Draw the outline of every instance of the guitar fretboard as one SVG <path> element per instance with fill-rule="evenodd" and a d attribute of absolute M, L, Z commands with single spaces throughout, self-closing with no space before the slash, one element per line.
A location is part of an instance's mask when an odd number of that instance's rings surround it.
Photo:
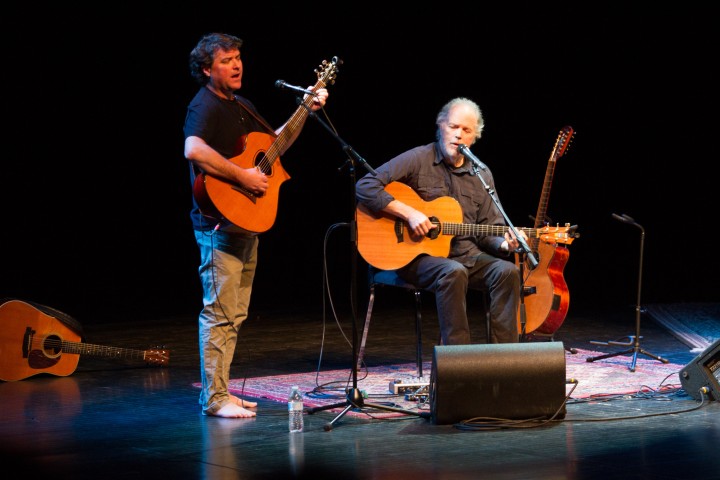
<path fill-rule="evenodd" d="M 131 359 L 139 359 L 144 360 L 146 352 L 141 350 L 114 347 L 66 341 L 57 341 L 61 343 L 60 347 L 63 352 L 70 353 L 104 357 Z M 44 347 L 48 347 L 52 340 L 47 340 Z"/>
<path fill-rule="evenodd" d="M 486 225 L 457 223 L 442 222 L 438 224 L 441 229 L 441 233 L 447 235 L 483 235 L 502 236 L 511 229 L 507 226 Z M 527 228 L 523 227 L 517 229 L 524 232 L 530 238 L 540 238 L 544 235 L 549 234 L 553 234 L 553 236 L 563 236 L 567 237 L 568 233 L 562 233 L 559 228 L 550 227 L 536 228 Z M 564 228 L 566 232 L 569 230 Z"/>

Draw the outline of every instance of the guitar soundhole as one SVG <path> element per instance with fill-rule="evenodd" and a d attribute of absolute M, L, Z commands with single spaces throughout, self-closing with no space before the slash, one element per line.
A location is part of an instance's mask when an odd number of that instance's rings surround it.
<path fill-rule="evenodd" d="M 60 347 L 62 343 L 60 338 L 55 335 L 50 335 L 43 340 L 42 350 L 34 349 L 29 352 L 28 361 L 29 367 L 35 369 L 46 369 L 55 365 L 59 360 L 62 352 Z"/>
<path fill-rule="evenodd" d="M 435 239 L 439 236 L 441 228 L 440 222 L 438 218 L 433 216 L 428 218 L 435 226 L 436 224 L 436 228 L 432 229 L 428 232 L 426 236 L 431 239 Z"/>
<path fill-rule="evenodd" d="M 271 176 L 272 171 L 272 167 L 271 162 L 265 160 L 266 156 L 264 151 L 259 151 L 255 157 L 254 164 L 257 168 L 268 176 Z"/>
<path fill-rule="evenodd" d="M 59 356 L 62 352 L 61 348 L 62 340 L 56 335 L 50 335 L 45 338 L 43 345 L 43 351 L 46 356 L 52 358 Z"/>

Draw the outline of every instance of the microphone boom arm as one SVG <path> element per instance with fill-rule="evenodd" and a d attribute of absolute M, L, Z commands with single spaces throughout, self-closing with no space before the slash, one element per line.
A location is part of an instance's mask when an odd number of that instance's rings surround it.
<path fill-rule="evenodd" d="M 306 89 L 286 83 L 284 80 L 277 80 L 275 83 L 276 88 L 284 90 L 288 90 L 313 96 L 316 96 L 316 93 L 314 91 Z"/>
<path fill-rule="evenodd" d="M 538 261 L 535 257 L 532 251 L 525 240 L 519 233 L 510 220 L 496 197 L 488 184 L 482 176 L 479 170 L 487 171 L 487 166 L 471 153 L 468 147 L 463 144 L 459 144 L 458 149 L 465 157 L 470 159 L 473 162 L 474 166 L 475 175 L 480 179 L 489 195 L 504 218 L 509 228 L 513 233 L 519 242 L 521 250 L 525 252 L 531 270 L 535 269 L 538 265 Z"/>

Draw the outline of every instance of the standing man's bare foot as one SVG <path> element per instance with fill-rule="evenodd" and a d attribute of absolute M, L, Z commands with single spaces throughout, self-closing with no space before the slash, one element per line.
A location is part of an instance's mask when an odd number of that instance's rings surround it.
<path fill-rule="evenodd" d="M 213 416 L 228 418 L 248 418 L 255 417 L 256 413 L 245 409 L 237 404 L 233 402 L 229 402 L 212 415 Z"/>
<path fill-rule="evenodd" d="M 245 400 L 233 395 L 230 395 L 231 400 L 241 407 L 250 408 L 257 407 L 257 402 L 249 401 L 250 400 Z"/>

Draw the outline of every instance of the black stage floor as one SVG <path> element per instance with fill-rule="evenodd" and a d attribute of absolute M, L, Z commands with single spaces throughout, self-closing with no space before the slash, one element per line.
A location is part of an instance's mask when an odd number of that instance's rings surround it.
<path fill-rule="evenodd" d="M 202 416 L 197 401 L 198 362 L 195 312 L 182 317 L 84 325 L 86 343 L 142 350 L 160 345 L 171 350 L 169 367 L 148 367 L 136 361 L 81 356 L 77 369 L 69 376 L 37 375 L 23 380 L 0 383 L 2 460 L 6 474 L 18 478 L 130 478 L 215 479 L 234 478 L 445 479 L 468 478 L 529 479 L 720 478 L 720 406 L 716 400 L 703 404 L 685 395 L 662 400 L 630 399 L 568 405 L 566 420 L 537 428 L 466 431 L 410 415 L 391 420 L 345 415 L 326 430 L 336 414 L 324 410 L 305 416 L 305 432 L 299 435 L 288 434 L 286 404 L 260 399 L 255 419 L 222 419 Z M 342 335 L 337 323 L 320 312 L 255 311 L 243 328 L 232 378 L 250 377 L 314 371 L 322 354 L 322 369 L 350 368 L 352 352 L 351 314 L 338 322 L 346 330 Z M 414 362 L 415 340 L 410 299 L 385 297 L 377 300 L 366 354 L 378 362 Z M 635 306 L 620 309 L 576 311 L 571 310 L 553 338 L 567 346 L 614 353 L 622 347 L 592 345 L 590 341 L 619 339 L 635 333 Z M 646 350 L 683 366 L 697 356 L 660 324 L 643 314 L 641 346 Z M 429 361 L 437 329 L 433 305 L 424 309 L 424 355 Z M 483 339 L 478 321 L 477 337 Z M 573 421 L 582 418 L 597 421 Z"/>

